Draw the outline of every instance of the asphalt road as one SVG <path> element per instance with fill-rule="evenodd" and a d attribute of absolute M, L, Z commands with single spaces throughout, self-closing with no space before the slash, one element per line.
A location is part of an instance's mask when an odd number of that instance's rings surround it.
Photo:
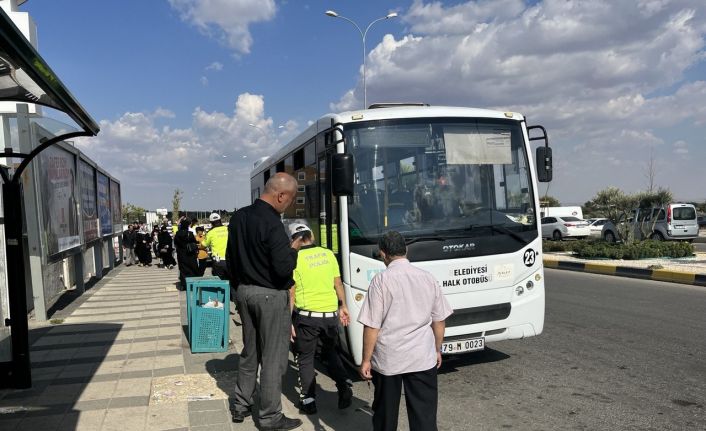
<path fill-rule="evenodd" d="M 546 270 L 547 301 L 544 333 L 537 337 L 490 344 L 486 351 L 447 359 L 440 374 L 439 430 L 706 430 L 706 288 L 565 271 Z M 354 389 L 358 402 L 371 398 L 364 382 L 356 382 Z M 408 429 L 403 402 L 399 429 Z"/>
<path fill-rule="evenodd" d="M 701 252 L 706 252 L 706 243 L 699 243 L 695 242 L 693 243 L 694 249 L 694 251 Z"/>

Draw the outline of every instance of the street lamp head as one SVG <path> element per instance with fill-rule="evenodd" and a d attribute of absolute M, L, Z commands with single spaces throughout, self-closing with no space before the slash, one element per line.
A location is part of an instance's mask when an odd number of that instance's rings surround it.
<path fill-rule="evenodd" d="M 324 13 L 328 16 L 331 17 L 338 17 L 338 13 L 332 10 L 328 10 Z"/>
<path fill-rule="evenodd" d="M 399 15 L 395 12 L 392 12 L 387 15 L 386 14 L 386 19 L 394 18 L 398 16 Z"/>

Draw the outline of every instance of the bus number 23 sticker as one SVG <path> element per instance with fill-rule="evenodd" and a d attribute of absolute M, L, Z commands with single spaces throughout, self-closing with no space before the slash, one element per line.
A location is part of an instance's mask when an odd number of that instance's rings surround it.
<path fill-rule="evenodd" d="M 534 265 L 536 257 L 536 252 L 532 249 L 527 249 L 524 253 L 523 259 L 525 266 L 530 267 Z"/>

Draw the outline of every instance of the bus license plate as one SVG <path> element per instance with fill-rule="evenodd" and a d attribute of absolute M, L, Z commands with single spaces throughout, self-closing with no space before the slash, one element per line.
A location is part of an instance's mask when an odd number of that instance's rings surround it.
<path fill-rule="evenodd" d="M 483 350 L 485 346 L 485 340 L 482 336 L 478 338 L 474 338 L 462 340 L 451 341 L 442 343 L 441 352 L 443 354 L 452 354 L 475 351 Z"/>

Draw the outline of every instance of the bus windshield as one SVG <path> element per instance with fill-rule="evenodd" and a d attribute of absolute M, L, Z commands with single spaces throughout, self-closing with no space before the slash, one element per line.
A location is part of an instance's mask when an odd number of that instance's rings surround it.
<path fill-rule="evenodd" d="M 408 240 L 415 241 L 502 235 L 513 239 L 518 248 L 537 237 L 537 230 L 531 176 L 521 127 L 518 121 L 482 118 L 413 119 L 372 121 L 345 125 L 345 140 L 354 157 L 356 171 L 354 196 L 349 199 L 349 231 L 352 245 L 374 244 L 383 232 L 393 229 L 403 233 Z"/>

